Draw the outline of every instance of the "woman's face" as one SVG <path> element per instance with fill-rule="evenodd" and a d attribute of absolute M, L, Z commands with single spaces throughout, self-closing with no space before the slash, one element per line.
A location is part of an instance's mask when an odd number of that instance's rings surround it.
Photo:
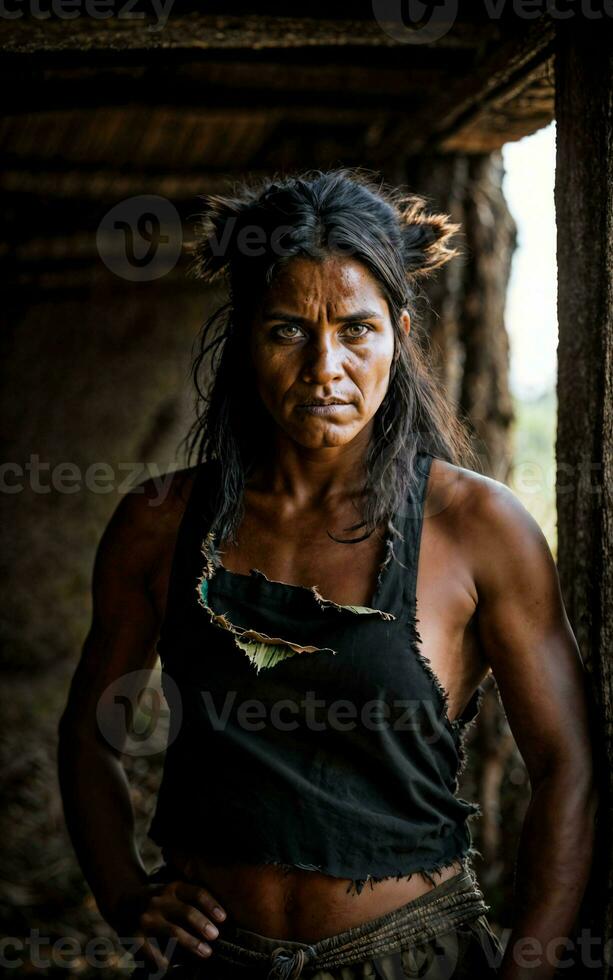
<path fill-rule="evenodd" d="M 258 306 L 252 323 L 251 351 L 258 390 L 264 404 L 277 424 L 293 441 L 309 449 L 341 446 L 350 442 L 370 424 L 386 394 L 394 352 L 394 332 L 387 303 L 380 291 L 377 282 L 364 265 L 352 259 L 331 257 L 320 262 L 305 258 L 295 258 L 280 271 Z M 407 333 L 411 330 L 409 313 L 403 310 L 402 324 Z"/>

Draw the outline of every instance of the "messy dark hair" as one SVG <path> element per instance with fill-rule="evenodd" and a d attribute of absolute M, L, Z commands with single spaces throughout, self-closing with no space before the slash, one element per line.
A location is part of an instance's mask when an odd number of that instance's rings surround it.
<path fill-rule="evenodd" d="M 298 256 L 321 260 L 335 254 L 361 262 L 376 279 L 388 304 L 395 335 L 395 354 L 387 393 L 373 420 L 373 437 L 365 460 L 366 476 L 361 509 L 362 521 L 347 530 L 366 529 L 361 536 L 338 540 L 354 543 L 370 535 L 383 521 L 392 535 L 396 535 L 393 516 L 403 511 L 416 480 L 416 454 L 422 450 L 457 465 L 472 465 L 475 459 L 467 426 L 452 410 L 434 379 L 416 315 L 421 282 L 460 251 L 448 241 L 460 228 L 445 214 L 428 212 L 426 198 L 390 186 L 363 168 L 339 168 L 326 171 L 314 170 L 235 184 L 230 196 L 206 195 L 193 248 L 192 274 L 206 282 L 225 281 L 230 298 L 203 324 L 191 373 L 196 389 L 196 417 L 186 437 L 190 464 L 218 460 L 219 487 L 213 524 L 218 541 L 234 541 L 243 515 L 245 483 L 252 469 L 271 450 L 273 422 L 256 391 L 246 336 L 253 310 L 279 269 Z M 408 336 L 399 323 L 404 308 L 411 314 L 412 328 Z"/>

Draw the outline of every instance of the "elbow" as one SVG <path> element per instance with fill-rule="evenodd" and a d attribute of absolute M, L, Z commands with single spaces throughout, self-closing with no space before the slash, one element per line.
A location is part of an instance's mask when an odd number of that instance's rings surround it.
<path fill-rule="evenodd" d="M 594 770 L 584 768 L 579 771 L 571 772 L 566 791 L 570 802 L 575 811 L 582 814 L 587 825 L 592 827 L 597 819 L 601 798 L 601 794 Z"/>
<path fill-rule="evenodd" d="M 592 823 L 595 823 L 597 817 L 599 812 L 602 796 L 600 788 L 593 774 L 584 790 L 584 805 Z"/>
<path fill-rule="evenodd" d="M 543 786 L 553 790 L 560 805 L 570 809 L 576 814 L 581 813 L 590 823 L 594 822 L 598 813 L 601 799 L 601 789 L 590 753 L 557 756 L 539 772 L 538 777 L 531 779 L 533 796 Z"/>
<path fill-rule="evenodd" d="M 571 767 L 570 771 L 573 790 L 577 795 L 579 804 L 591 823 L 595 822 L 599 809 L 601 795 L 599 783 L 591 754 L 581 758 L 575 766 Z"/>
<path fill-rule="evenodd" d="M 595 779 L 590 779 L 582 788 L 578 804 L 580 814 L 581 838 L 584 846 L 593 860 L 598 832 L 597 828 L 599 819 L 601 795 Z"/>

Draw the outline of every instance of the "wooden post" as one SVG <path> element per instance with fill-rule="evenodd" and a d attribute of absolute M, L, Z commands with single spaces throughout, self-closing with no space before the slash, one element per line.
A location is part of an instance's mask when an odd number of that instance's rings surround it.
<path fill-rule="evenodd" d="M 462 252 L 426 288 L 431 307 L 423 307 L 424 320 L 432 344 L 434 363 L 449 399 L 470 421 L 473 429 L 474 443 L 483 471 L 502 481 L 507 479 L 511 462 L 510 429 L 514 416 L 509 384 L 509 349 L 504 313 L 512 257 L 516 244 L 516 226 L 502 193 L 502 158 L 499 151 L 491 153 L 426 155 L 407 161 L 407 179 L 411 188 L 426 196 L 434 207 L 447 211 L 461 226 L 461 234 L 456 241 Z"/>
<path fill-rule="evenodd" d="M 613 802 L 613 254 L 613 51 L 610 17 L 596 23 L 578 15 L 571 21 L 558 22 L 556 69 L 557 162 L 556 181 L 559 346 L 558 351 L 557 509 L 558 513 L 558 565 L 567 612 L 588 670 L 590 691 L 594 704 L 594 732 L 603 797 L 598 825 L 597 853 L 580 923 L 589 930 L 595 942 L 590 956 L 605 959 L 601 971 L 585 964 L 569 975 L 613 977 L 613 839 L 610 831 Z"/>

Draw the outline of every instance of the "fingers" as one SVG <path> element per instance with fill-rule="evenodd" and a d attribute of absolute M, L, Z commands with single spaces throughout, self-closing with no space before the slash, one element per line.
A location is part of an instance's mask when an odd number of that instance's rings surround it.
<path fill-rule="evenodd" d="M 190 931 L 201 936 L 205 940 L 209 940 L 217 938 L 219 934 L 219 930 L 216 926 L 210 919 L 197 909 L 190 905 L 181 905 L 181 907 L 184 922 Z"/>
<path fill-rule="evenodd" d="M 153 918 L 157 916 L 167 920 L 193 929 L 193 931 L 204 936 L 209 939 L 217 938 L 219 931 L 216 925 L 197 907 L 184 901 L 177 895 L 172 893 L 164 896 L 155 896 L 151 901 L 145 917 L 149 916 Z"/>
<path fill-rule="evenodd" d="M 157 966 L 167 968 L 168 962 L 160 951 L 155 937 L 167 936 L 192 953 L 202 958 L 208 958 L 212 953 L 210 942 L 218 937 L 219 930 L 209 916 L 214 915 L 221 923 L 226 915 L 212 895 L 206 889 L 179 881 L 167 886 L 162 892 L 152 896 L 147 909 L 140 917 L 140 924 L 146 939 L 146 946 L 143 950 Z"/>
<path fill-rule="evenodd" d="M 193 885 L 187 882 L 179 881 L 176 886 L 175 893 L 180 900 L 188 904 L 195 906 L 214 919 L 220 922 L 225 920 L 226 914 L 217 901 L 208 890 L 202 887 Z"/>
<path fill-rule="evenodd" d="M 180 944 L 188 950 L 202 958 L 208 958 L 212 953 L 212 948 L 208 943 L 175 923 L 171 927 L 170 932 L 173 937 L 177 939 Z"/>

